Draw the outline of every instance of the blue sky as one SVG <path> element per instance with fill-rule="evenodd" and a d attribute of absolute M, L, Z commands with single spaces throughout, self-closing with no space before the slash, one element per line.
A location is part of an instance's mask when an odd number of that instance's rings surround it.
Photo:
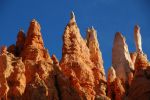
<path fill-rule="evenodd" d="M 45 43 L 45 47 L 49 49 L 50 54 L 55 54 L 61 60 L 62 40 L 62 35 L 64 31 L 65 27 L 69 20 L 70 16 L 69 16 L 71 11 L 75 11 L 74 12 L 76 16 L 76 20 L 81 32 L 82 36 L 85 37 L 86 31 L 88 27 L 94 26 L 98 33 L 98 37 L 103 57 L 105 69 L 107 70 L 111 65 L 112 56 L 111 58 L 114 35 L 117 31 L 122 32 L 126 39 L 129 49 L 131 52 L 135 51 L 135 47 L 133 37 L 133 29 L 135 24 L 139 24 L 141 28 L 141 33 L 143 40 L 143 50 L 148 56 L 150 59 L 150 33 L 149 35 L 150 29 L 150 0 L 0 0 L 0 45 L 9 45 L 15 43 L 17 34 L 21 27 L 26 33 L 29 26 L 29 22 L 34 18 L 41 24 L 43 38 Z"/>

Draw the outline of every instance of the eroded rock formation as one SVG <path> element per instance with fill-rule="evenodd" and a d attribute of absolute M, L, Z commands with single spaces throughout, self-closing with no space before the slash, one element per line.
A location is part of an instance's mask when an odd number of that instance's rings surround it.
<path fill-rule="evenodd" d="M 98 44 L 96 35 L 95 30 L 88 30 L 87 43 L 86 45 L 86 43 L 82 37 L 81 37 L 79 29 L 76 23 L 74 13 L 71 13 L 71 18 L 64 32 L 63 39 L 63 45 L 62 58 L 60 62 L 60 65 L 64 74 L 71 80 L 68 80 L 72 83 L 72 87 L 76 90 L 83 99 L 93 100 L 96 96 L 101 95 L 106 95 L 105 90 L 106 92 L 106 82 L 104 74 L 103 63 L 99 49 L 99 45 Z M 92 47 L 92 45 L 95 45 L 95 47 Z M 95 59 L 94 57 L 95 55 Z"/>
<path fill-rule="evenodd" d="M 7 48 L 6 46 L 1 46 L 0 57 L 0 100 L 111 100 L 150 100 L 150 64 L 148 60 L 147 56 L 142 50 L 142 41 L 140 33 L 140 28 L 136 24 L 134 31 L 134 36 L 136 48 L 136 51 L 130 54 L 125 39 L 121 33 L 117 32 L 115 36 L 112 52 L 112 66 L 108 71 L 108 77 L 106 81 L 106 78 L 103 63 L 102 54 L 99 47 L 96 30 L 92 27 L 87 29 L 86 39 L 83 39 L 80 33 L 80 31 L 77 25 L 74 13 L 72 11 L 70 20 L 65 29 L 63 36 L 63 40 L 62 57 L 60 63 L 55 54 L 51 57 L 44 45 L 42 37 L 41 28 L 40 24 L 34 19 L 31 22 L 27 34 L 21 29 L 18 33 L 16 43 L 11 45 Z"/>
<path fill-rule="evenodd" d="M 122 80 L 116 76 L 116 73 L 114 68 L 112 67 L 110 67 L 108 71 L 108 77 L 107 86 L 108 90 L 107 95 L 109 97 L 113 100 L 120 100 L 124 99 L 125 95 L 125 89 L 124 84 Z"/>
<path fill-rule="evenodd" d="M 150 84 L 149 86 L 150 82 L 150 67 L 149 62 L 146 55 L 142 53 L 138 53 L 137 56 L 135 64 L 135 71 L 134 78 L 133 80 L 130 88 L 129 91 L 128 99 L 131 100 L 141 100 L 141 99 L 145 100 L 149 100 L 150 98 Z"/>
<path fill-rule="evenodd" d="M 140 32 L 140 28 L 137 24 L 134 28 L 134 37 L 136 48 L 137 53 L 138 52 L 142 52 L 142 40 Z"/>
<path fill-rule="evenodd" d="M 130 74 L 131 76 L 133 69 L 134 71 L 134 66 L 129 53 L 128 47 L 125 40 L 125 36 L 124 38 L 120 32 L 117 32 L 115 36 L 113 47 L 112 52 L 112 65 L 114 68 L 116 72 L 116 76 L 120 78 L 120 79 L 124 81 L 124 83 L 130 84 Z"/>
<path fill-rule="evenodd" d="M 6 99 L 8 98 L 12 98 L 17 99 L 21 98 L 21 97 L 25 90 L 26 84 L 25 70 L 25 66 L 20 57 L 16 57 L 12 54 L 6 51 L 7 49 L 6 47 L 2 47 L 0 57 L 0 98 Z"/>

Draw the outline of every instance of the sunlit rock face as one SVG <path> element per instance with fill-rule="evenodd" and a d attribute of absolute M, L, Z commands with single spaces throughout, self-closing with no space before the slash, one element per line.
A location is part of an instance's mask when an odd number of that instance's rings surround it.
<path fill-rule="evenodd" d="M 101 76 L 100 76 L 102 79 L 102 76 L 105 81 L 105 73 L 104 69 L 103 64 L 102 54 L 99 48 L 99 43 L 97 37 L 97 33 L 95 29 L 94 28 L 93 26 L 92 28 L 88 28 L 87 33 L 86 39 L 88 48 L 89 48 L 90 54 L 90 58 L 91 60 L 94 64 L 100 71 L 101 72 Z"/>
<path fill-rule="evenodd" d="M 28 100 L 32 99 L 30 100 L 37 98 L 36 95 L 36 91 L 42 91 L 40 89 L 40 87 L 43 87 L 44 91 L 43 90 L 41 94 L 40 92 L 38 94 L 39 96 L 43 96 L 43 98 L 52 100 L 53 99 L 58 100 L 58 93 L 55 84 L 55 73 L 56 75 L 53 65 L 54 67 L 53 63 L 52 59 L 51 59 L 47 49 L 45 49 L 43 41 L 41 31 L 40 33 L 41 28 L 39 24 L 36 20 L 32 20 L 29 27 L 25 41 L 22 52 L 21 51 L 21 56 L 25 65 L 25 69 L 26 69 L 25 73 L 27 80 L 27 86 L 25 91 L 25 95 L 24 98 L 29 96 L 30 95 L 34 96 Z M 33 88 L 34 91 L 35 89 L 35 92 L 33 92 L 31 91 L 33 90 L 29 88 Z M 31 86 L 34 85 L 36 86 L 36 88 Z M 37 80 L 34 79 L 37 78 Z M 38 82 L 39 80 L 39 84 Z"/>
<path fill-rule="evenodd" d="M 134 42 L 135 40 L 136 51 L 134 53 L 130 53 L 131 58 L 134 65 L 134 71 L 133 78 L 131 82 L 131 84 L 128 90 L 128 96 L 127 94 L 126 99 L 131 100 L 141 100 L 141 99 L 145 100 L 149 100 L 150 98 L 150 88 L 149 86 L 150 82 L 149 78 L 150 80 L 150 64 L 148 60 L 147 56 L 142 50 L 142 40 L 140 32 L 140 29 L 138 25 L 136 25 L 134 29 Z"/>
<path fill-rule="evenodd" d="M 27 34 L 24 44 L 23 49 L 21 53 L 21 58 L 22 56 L 23 60 L 32 60 L 36 61 L 45 60 L 49 60 L 49 61 L 51 60 L 49 56 L 48 51 L 49 50 L 45 49 L 42 37 L 41 32 L 40 33 L 41 28 L 38 22 L 34 19 L 33 19 L 30 24 Z M 18 35 L 19 37 L 19 34 Z"/>
<path fill-rule="evenodd" d="M 105 87 L 106 82 L 105 77 L 103 66 L 103 61 L 101 57 L 101 53 L 99 49 L 99 45 L 97 39 L 96 33 L 95 30 L 88 30 L 87 33 L 87 37 L 86 41 L 81 37 L 79 29 L 76 23 L 74 14 L 72 12 L 71 17 L 71 18 L 68 24 L 65 29 L 63 37 L 63 45 L 62 58 L 60 64 L 61 67 L 64 74 L 69 78 L 72 83 L 71 85 L 78 91 L 80 97 L 85 98 L 83 99 L 93 100 L 96 96 L 97 95 L 106 95 L 105 90 L 106 92 L 106 85 Z"/>
<path fill-rule="evenodd" d="M 112 65 L 114 68 L 116 72 L 116 76 L 118 77 L 125 82 L 128 82 L 129 78 L 128 75 L 133 72 L 131 71 L 134 70 L 134 66 L 129 53 L 128 47 L 125 40 L 125 36 L 124 38 L 120 32 L 117 32 L 115 36 L 113 47 L 112 52 Z"/>
<path fill-rule="evenodd" d="M 72 87 L 78 91 L 80 96 L 87 99 L 94 99 L 95 93 L 94 88 L 93 90 L 94 82 L 94 76 L 93 76 L 91 68 L 94 67 L 91 62 L 90 59 L 90 55 L 88 47 L 87 47 L 85 42 L 81 36 L 80 33 L 79 29 L 76 23 L 74 14 L 72 12 L 71 17 L 71 18 L 64 32 L 63 39 L 63 43 L 62 58 L 60 64 L 61 67 L 64 74 L 70 79 Z"/>
<path fill-rule="evenodd" d="M 97 33 L 95 29 L 94 28 L 93 26 L 92 28 L 88 28 L 87 32 L 86 41 L 87 46 L 89 49 L 90 55 L 90 59 L 94 65 L 96 67 L 92 69 L 94 70 L 93 71 L 95 79 L 95 88 L 96 94 L 105 94 L 105 90 L 99 89 L 100 87 L 101 89 L 100 84 L 103 84 L 103 82 L 106 82 L 105 72 L 104 70 L 103 63 L 102 54 L 99 48 L 99 45 L 97 37 Z M 105 86 L 104 88 L 106 88 Z M 99 81 L 100 80 L 102 81 Z"/>
<path fill-rule="evenodd" d="M 86 31 L 86 37 L 84 40 L 82 37 L 79 29 L 77 25 L 74 13 L 72 11 L 70 20 L 65 29 L 63 36 L 62 57 L 60 61 L 59 61 L 54 53 L 51 57 L 44 45 L 41 30 L 41 26 L 34 18 L 30 23 L 27 33 L 20 29 L 17 36 L 16 43 L 11 45 L 7 48 L 6 46 L 2 46 L 0 50 L 0 100 L 142 100 L 150 100 L 150 63 L 148 59 L 146 54 L 142 51 L 142 38 L 140 33 L 140 29 L 138 25 L 135 26 L 134 31 L 134 38 L 136 50 L 135 52 L 129 52 L 128 47 L 126 43 L 125 37 L 119 32 L 116 33 L 113 45 L 112 52 L 112 66 L 109 68 L 107 80 L 106 79 L 103 63 L 102 55 L 97 37 L 97 33 L 95 27 L 88 28 Z"/>
<path fill-rule="evenodd" d="M 25 66 L 20 57 L 16 57 L 12 54 L 8 52 L 7 53 L 7 49 L 6 47 L 2 47 L 0 57 L 0 98 L 3 99 L 7 99 L 12 98 L 17 99 L 21 98 L 21 97 L 25 90 L 26 84 L 25 70 Z"/>
<path fill-rule="evenodd" d="M 140 28 L 137 24 L 134 28 L 134 39 L 136 47 L 136 51 L 138 52 L 142 52 L 142 40 L 140 32 Z"/>

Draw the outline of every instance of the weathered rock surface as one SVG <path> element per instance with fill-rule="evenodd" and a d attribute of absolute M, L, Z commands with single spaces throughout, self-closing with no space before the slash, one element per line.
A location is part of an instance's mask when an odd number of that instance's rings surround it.
<path fill-rule="evenodd" d="M 113 67 L 110 67 L 108 71 L 108 75 L 107 86 L 107 96 L 113 99 L 115 98 L 114 84 L 113 82 L 115 81 L 116 77 L 116 73 Z"/>
<path fill-rule="evenodd" d="M 134 37 L 136 48 L 137 53 L 138 52 L 142 52 L 142 40 L 140 32 L 140 28 L 137 24 L 134 28 Z"/>
<path fill-rule="evenodd" d="M 112 52 L 112 65 L 114 68 L 116 72 L 116 76 L 122 80 L 126 83 L 130 83 L 130 77 L 129 79 L 130 74 L 132 74 L 133 69 L 134 71 L 134 66 L 129 53 L 128 48 L 128 47 L 125 41 L 125 37 L 123 37 L 121 33 L 117 32 L 115 36 L 113 47 Z"/>
<path fill-rule="evenodd" d="M 141 100 L 141 99 L 145 100 L 149 100 L 150 98 L 150 84 L 149 86 L 150 82 L 150 70 L 149 61 L 147 60 L 147 56 L 143 53 L 138 53 L 137 56 L 135 63 L 135 71 L 134 78 L 133 80 L 130 88 L 129 91 L 128 99 L 131 100 Z"/>
<path fill-rule="evenodd" d="M 66 27 L 63 37 L 63 49 L 62 58 L 60 64 L 61 67 L 63 72 L 70 80 L 68 80 L 72 83 L 72 87 L 74 87 L 80 96 L 85 99 L 92 100 L 94 99 L 96 95 L 100 95 L 101 94 L 105 95 L 106 85 L 105 87 L 106 82 L 104 78 L 103 63 L 99 49 L 99 45 L 98 44 L 95 30 L 92 29 L 92 31 L 88 30 L 87 43 L 86 45 L 86 43 L 81 36 L 80 33 L 79 29 L 76 23 L 74 14 L 72 12 L 70 21 Z M 94 45 L 97 47 L 92 47 L 92 45 Z M 92 41 L 92 36 L 94 36 Z M 94 57 L 95 54 L 95 59 Z M 93 52 L 92 50 L 93 48 Z"/>
<path fill-rule="evenodd" d="M 26 84 L 25 70 L 25 66 L 24 63 L 23 63 L 21 58 L 17 57 L 16 58 L 13 54 L 9 53 L 6 50 L 8 49 L 5 47 L 3 47 L 0 55 L 0 98 L 7 99 L 7 98 L 10 99 L 14 99 L 12 98 L 17 99 L 17 98 L 19 99 L 23 94 L 25 90 Z"/>
<path fill-rule="evenodd" d="M 36 61 L 45 60 L 49 60 L 49 61 L 51 60 L 49 56 L 48 51 L 49 50 L 45 49 L 42 37 L 41 32 L 40 33 L 41 28 L 38 22 L 34 19 L 33 19 L 30 24 L 27 34 L 24 44 L 24 45 L 23 49 L 21 53 L 21 58 L 22 56 L 23 60 L 32 60 Z"/>
<path fill-rule="evenodd" d="M 25 34 L 22 29 L 20 29 L 17 36 L 16 47 L 16 53 L 15 51 L 17 57 L 18 56 L 19 56 L 21 52 L 23 49 L 26 37 Z"/>
<path fill-rule="evenodd" d="M 24 92 L 24 97 L 21 99 L 26 100 L 47 100 L 48 98 L 48 88 L 44 81 L 40 78 L 40 76 L 36 73 L 34 76 L 34 80 L 29 84 L 27 84 L 25 94 Z M 55 100 L 54 98 L 53 100 Z"/>
<path fill-rule="evenodd" d="M 47 49 L 45 48 L 42 36 L 40 24 L 34 19 L 31 22 L 26 35 L 21 28 L 18 33 L 16 43 L 11 45 L 7 49 L 6 45 L 1 47 L 0 56 L 0 100 L 111 100 L 150 100 L 150 63 L 148 60 L 147 55 L 143 53 L 142 48 L 142 41 L 139 26 L 136 25 L 134 29 L 134 38 L 136 47 L 136 51 L 130 54 L 125 39 L 121 33 L 117 32 L 115 36 L 112 52 L 112 66 L 108 71 L 108 77 L 106 81 L 106 78 L 103 63 L 102 54 L 99 47 L 96 30 L 92 27 L 88 28 L 87 32 L 86 39 L 82 38 L 81 34 L 76 22 L 74 13 L 72 11 L 70 20 L 65 29 L 63 36 L 63 40 L 62 57 L 60 61 L 57 59 L 55 55 L 50 56 Z"/>
<path fill-rule="evenodd" d="M 119 79 L 121 78 L 116 77 L 116 73 L 113 67 L 110 67 L 108 71 L 108 76 L 107 87 L 108 91 L 107 89 L 108 93 L 107 91 L 107 96 L 113 100 L 120 100 L 124 99 L 125 95 L 124 82 L 123 84 L 122 80 Z"/>
<path fill-rule="evenodd" d="M 94 77 L 90 68 L 91 66 L 92 68 L 92 64 L 90 61 L 89 54 L 90 56 L 89 51 L 84 40 L 83 40 L 81 36 L 78 28 L 76 23 L 74 14 L 72 12 L 71 17 L 69 24 L 66 27 L 63 37 L 63 45 L 62 58 L 60 64 L 61 67 L 63 72 L 69 79 L 70 82 L 73 88 L 77 91 L 80 96 L 86 99 L 94 99 L 95 91 L 93 90 L 94 82 Z M 86 54 L 84 53 L 85 51 L 86 53 Z M 64 95 L 66 95 L 65 93 Z"/>
<path fill-rule="evenodd" d="M 99 48 L 99 45 L 97 37 L 97 33 L 95 29 L 94 28 L 93 26 L 92 28 L 88 28 L 87 33 L 86 42 L 87 40 L 87 45 L 89 49 L 90 53 L 90 58 L 91 60 L 98 69 L 100 70 L 101 74 L 102 75 L 99 75 L 101 78 L 105 80 L 106 79 L 105 75 L 104 66 L 103 68 L 103 63 L 102 54 Z"/>
<path fill-rule="evenodd" d="M 95 88 L 96 94 L 99 94 L 100 96 L 100 93 L 105 95 L 105 90 L 98 89 L 102 87 L 100 87 L 101 82 L 100 81 L 106 82 L 105 72 L 104 70 L 103 63 L 102 54 L 99 48 L 99 44 L 97 38 L 97 34 L 96 30 L 92 27 L 93 28 L 88 28 L 87 33 L 86 42 L 88 43 L 86 43 L 89 49 L 90 55 L 90 59 L 94 65 L 95 67 L 94 69 L 93 67 L 93 72 L 95 75 L 94 74 L 95 80 Z"/>

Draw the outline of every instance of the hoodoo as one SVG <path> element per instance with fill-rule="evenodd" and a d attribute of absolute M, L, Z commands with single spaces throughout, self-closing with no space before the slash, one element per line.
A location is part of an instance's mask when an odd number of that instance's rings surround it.
<path fill-rule="evenodd" d="M 125 37 L 118 31 L 115 35 L 112 51 L 112 64 L 108 71 L 108 76 L 106 81 L 106 77 L 104 68 L 102 54 L 99 44 L 97 36 L 98 35 L 96 29 L 93 27 L 87 29 L 86 34 L 85 40 L 81 35 L 80 31 L 78 27 L 74 12 L 71 12 L 69 21 L 64 30 L 63 37 L 62 53 L 62 57 L 60 61 L 59 61 L 54 53 L 51 58 L 49 53 L 44 44 L 41 31 L 41 26 L 34 18 L 30 23 L 27 33 L 26 33 L 21 29 L 18 33 L 16 42 L 8 47 L 2 45 L 0 52 L 0 100 L 142 100 L 150 100 L 150 64 L 146 54 L 142 51 L 142 38 L 140 32 L 140 28 L 137 24 L 134 29 L 134 39 L 135 43 L 136 51 L 131 53 L 129 52 Z"/>

